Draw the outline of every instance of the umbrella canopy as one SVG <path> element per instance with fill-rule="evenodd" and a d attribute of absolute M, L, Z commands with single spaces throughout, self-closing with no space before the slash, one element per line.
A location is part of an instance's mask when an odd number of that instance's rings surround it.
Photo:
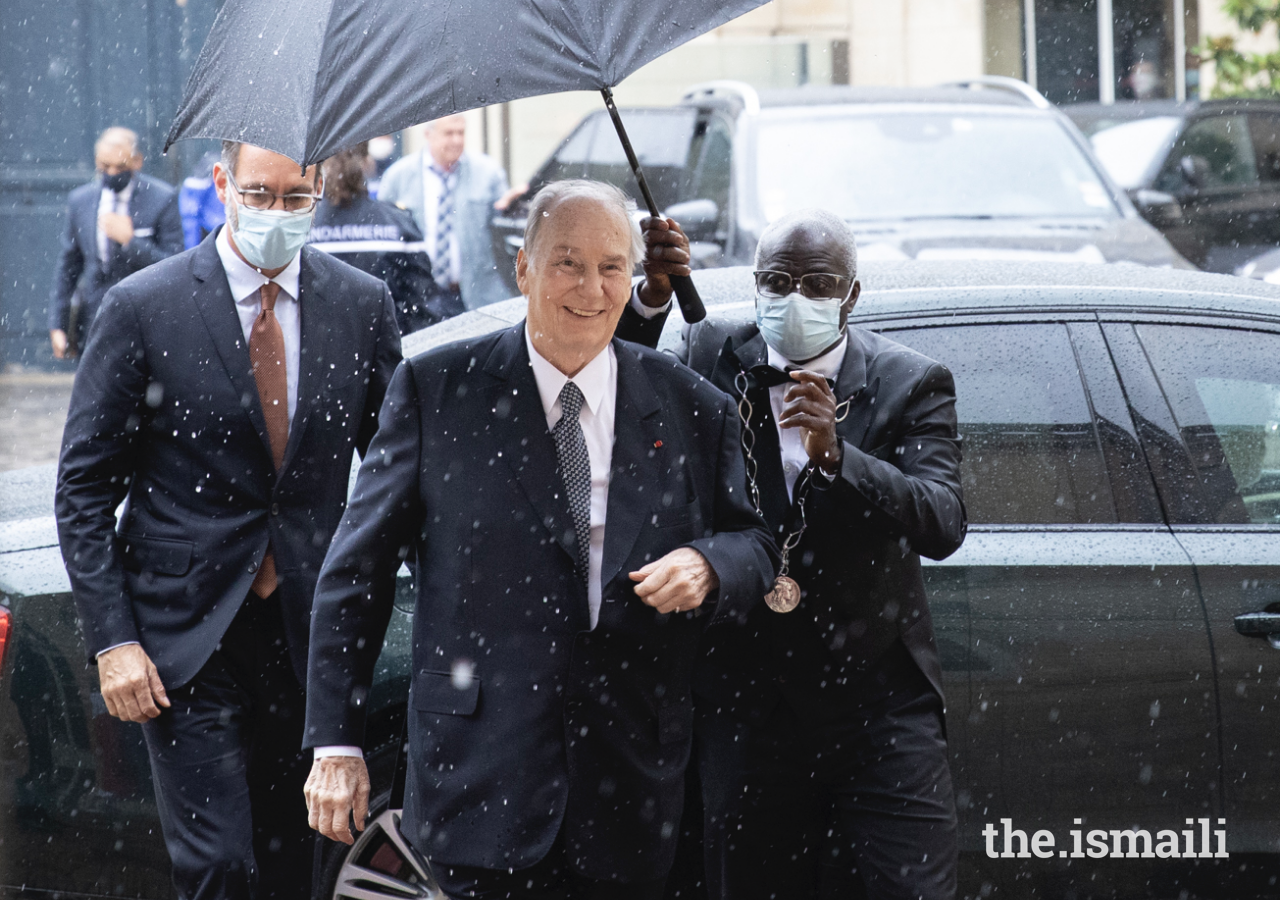
<path fill-rule="evenodd" d="M 358 142 L 456 112 L 540 94 L 612 87 L 645 63 L 717 26 L 763 4 L 767 0 L 270 0 L 227 0 L 216 20 L 186 88 L 184 99 L 165 145 L 187 138 L 229 139 L 255 144 L 310 165 Z"/>

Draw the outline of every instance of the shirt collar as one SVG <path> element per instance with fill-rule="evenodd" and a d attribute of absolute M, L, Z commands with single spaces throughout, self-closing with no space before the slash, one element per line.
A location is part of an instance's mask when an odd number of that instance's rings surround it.
<path fill-rule="evenodd" d="M 597 415 L 609 385 L 609 377 L 613 363 L 613 351 L 611 342 L 570 379 L 537 351 L 533 344 L 526 323 L 525 338 L 544 413 L 549 416 L 566 382 L 572 380 L 582 392 L 587 406 L 593 415 Z"/>
<path fill-rule="evenodd" d="M 282 272 L 272 279 L 267 279 L 263 274 L 240 258 L 230 244 L 229 233 L 229 226 L 223 226 L 219 231 L 215 244 L 228 280 L 233 299 L 236 303 L 240 303 L 258 291 L 268 280 L 273 281 L 278 285 L 283 293 L 294 299 L 299 298 L 300 264 L 301 251 L 295 256 Z"/>
<path fill-rule="evenodd" d="M 840 342 L 832 349 L 820 356 L 804 364 L 802 368 L 833 380 L 838 377 L 848 347 L 849 339 L 846 329 Z M 768 364 L 782 370 L 800 365 L 789 360 L 776 351 L 773 347 L 768 346 Z"/>

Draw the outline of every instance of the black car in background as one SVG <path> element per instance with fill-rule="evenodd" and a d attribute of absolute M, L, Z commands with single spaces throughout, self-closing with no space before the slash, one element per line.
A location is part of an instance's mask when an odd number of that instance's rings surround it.
<path fill-rule="evenodd" d="M 1110 180 L 1073 124 L 1026 84 L 1007 78 L 992 77 L 932 88 L 865 88 L 822 86 L 759 92 L 740 82 L 715 82 L 690 88 L 677 106 L 621 111 L 659 208 L 681 223 L 690 237 L 696 267 L 751 265 L 758 235 L 769 222 L 795 209 L 820 206 L 845 217 L 857 233 L 862 259 L 1070 261 L 1094 263 L 1124 261 L 1153 266 L 1188 266 L 1166 240 L 1137 214 L 1127 196 Z M 512 260 L 522 241 L 528 200 L 543 184 L 566 178 L 592 178 L 616 184 L 634 198 L 640 195 L 608 115 L 602 110 L 585 117 L 530 180 L 530 193 L 493 221 L 496 260 Z M 514 265 L 500 265 L 514 292 Z"/>
<path fill-rule="evenodd" d="M 1128 192 L 1139 212 L 1168 238 L 1183 256 L 1204 270 L 1227 273 L 1239 271 L 1251 260 L 1280 245 L 1280 100 L 1237 99 L 1212 101 L 1136 101 L 1104 105 L 1093 103 L 1067 105 L 1061 108 L 1089 138 L 1096 154 L 1115 182 Z"/>
<path fill-rule="evenodd" d="M 1119 266 L 913 262 L 863 264 L 864 293 L 852 320 L 945 362 L 956 376 L 970 532 L 959 553 L 924 567 L 947 691 L 947 730 L 960 817 L 961 897 L 1280 899 L 1280 422 L 1280 286 L 1216 275 Z M 107 717 L 79 638 L 52 521 L 52 466 L 0 474 L 0 614 L 13 625 L 0 667 L 0 896 L 20 890 L 76 895 L 170 896 L 139 728 Z M 324 895 L 368 899 L 436 896 L 396 828 L 398 810 L 388 808 L 397 736 L 407 691 L 412 596 L 407 574 L 380 662 L 369 751 L 375 783 L 374 824 L 352 849 L 330 844 Z M 1191 831 L 1199 853 L 1202 831 L 1224 831 L 1229 859 L 1148 857 L 1074 858 L 1072 832 L 1100 832 L 1107 847 L 1124 831 Z M 521 321 L 524 301 L 494 304 L 405 338 L 407 354 Z M 726 268 L 693 275 L 712 315 L 746 320 L 754 315 L 750 269 Z M 1004 852 L 1003 819 L 1028 836 L 1048 830 L 1057 841 L 1047 856 L 987 856 L 987 826 L 996 828 L 995 852 Z M 675 313 L 662 340 L 672 348 L 680 335 Z"/>

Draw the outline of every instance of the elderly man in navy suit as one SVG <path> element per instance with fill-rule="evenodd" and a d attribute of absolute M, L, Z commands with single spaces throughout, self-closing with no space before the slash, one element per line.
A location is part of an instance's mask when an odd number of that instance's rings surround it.
<path fill-rule="evenodd" d="M 390 386 L 378 429 L 318 584 L 312 627 L 306 743 L 318 756 L 306 787 L 312 824 L 328 836 L 351 842 L 350 817 L 361 829 L 368 809 L 369 781 L 360 753 L 366 697 L 391 610 L 396 570 L 409 554 L 419 567 L 403 832 L 428 859 L 449 897 L 660 899 L 676 849 L 693 728 L 691 676 L 700 636 L 743 620 L 773 583 L 776 550 L 745 494 L 739 429 L 730 398 L 663 354 L 612 339 L 641 249 L 626 198 L 615 187 L 572 180 L 549 185 L 534 198 L 516 274 L 528 302 L 527 320 L 511 328 L 430 351 L 403 363 Z"/>
<path fill-rule="evenodd" d="M 314 846 L 301 797 L 309 759 L 302 759 L 303 686 L 314 581 L 344 507 L 353 450 L 364 451 L 376 427 L 376 414 L 401 351 L 392 297 L 382 282 L 304 245 L 321 188 L 319 172 L 261 148 L 227 142 L 213 175 L 228 223 L 197 246 L 120 282 L 105 297 L 76 379 L 63 441 L 55 505 L 60 539 L 89 654 L 96 663 L 107 710 L 123 720 L 143 723 L 164 834 L 181 898 L 309 898 Z"/>
<path fill-rule="evenodd" d="M 71 192 L 68 198 L 68 214 L 50 300 L 49 325 L 53 355 L 60 359 L 76 355 L 106 292 L 123 278 L 183 250 L 184 240 L 176 193 L 169 185 L 141 173 L 143 158 L 137 146 L 137 135 L 127 128 L 107 128 L 95 143 L 95 165 L 100 176 Z M 78 304 L 72 304 L 78 289 Z"/>

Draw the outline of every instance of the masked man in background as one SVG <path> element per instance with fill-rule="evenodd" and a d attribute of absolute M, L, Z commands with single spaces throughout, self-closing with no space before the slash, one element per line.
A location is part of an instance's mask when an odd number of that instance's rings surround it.
<path fill-rule="evenodd" d="M 301 790 L 311 761 L 300 757 L 311 601 L 321 561 L 344 508 L 353 451 L 367 448 L 392 371 L 400 359 L 399 333 L 390 294 L 382 282 L 304 246 L 322 185 L 318 171 L 261 148 L 227 142 L 213 176 L 229 222 L 194 248 L 126 279 L 107 293 L 76 378 L 64 435 L 56 498 L 60 540 L 91 661 L 96 661 L 107 711 L 123 720 L 143 723 L 164 834 L 180 898 L 309 898 L 313 851 Z"/>

